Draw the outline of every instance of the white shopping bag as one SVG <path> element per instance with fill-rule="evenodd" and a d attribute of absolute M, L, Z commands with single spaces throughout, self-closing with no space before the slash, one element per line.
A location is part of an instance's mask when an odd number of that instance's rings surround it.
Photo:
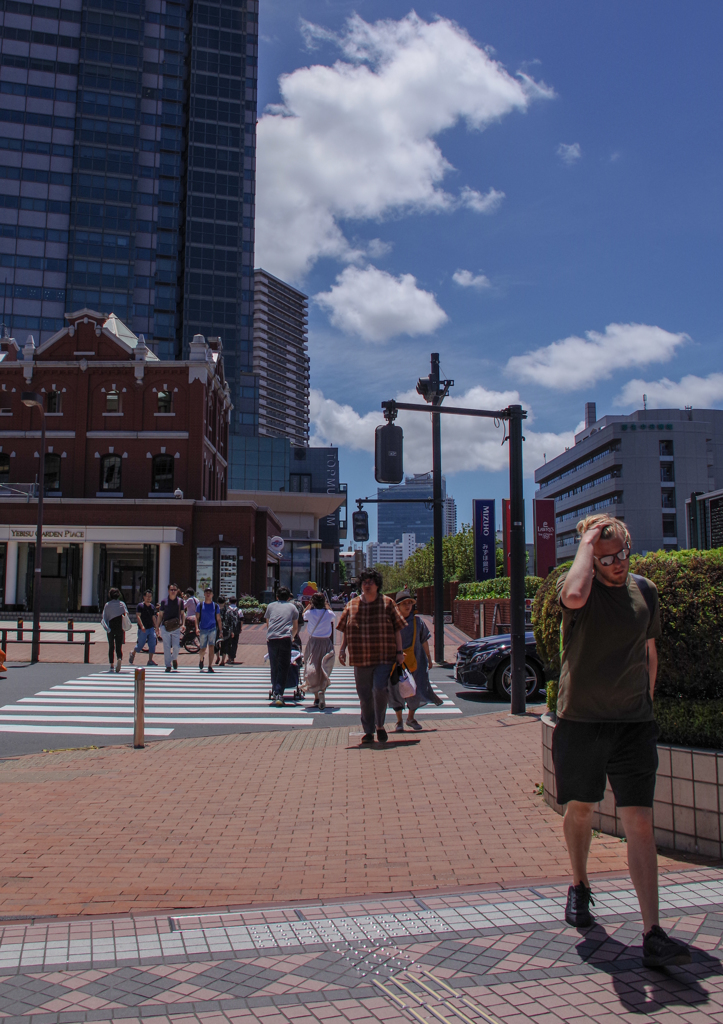
<path fill-rule="evenodd" d="M 416 682 L 408 669 L 405 666 L 400 673 L 398 686 L 400 697 L 406 699 L 413 697 L 416 693 Z"/>

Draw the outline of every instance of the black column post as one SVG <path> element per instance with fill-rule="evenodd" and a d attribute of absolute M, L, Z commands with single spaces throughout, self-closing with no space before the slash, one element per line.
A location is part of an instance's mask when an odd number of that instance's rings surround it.
<path fill-rule="evenodd" d="M 42 545 L 44 486 L 46 435 L 45 413 L 42 405 L 38 405 L 41 417 L 41 434 L 38 479 L 38 501 L 35 554 L 33 595 L 33 630 L 31 650 L 31 663 L 36 664 L 39 660 L 40 630 L 40 614 L 42 579 Z"/>
<path fill-rule="evenodd" d="M 434 406 L 441 402 L 441 397 L 437 396 L 433 401 L 432 408 L 433 486 L 433 535 L 434 557 L 434 655 L 435 664 L 444 664 L 444 601 L 443 578 L 443 520 L 441 466 L 441 413 L 434 413 Z M 431 357 L 432 363 L 431 383 L 439 392 L 439 354 L 433 353 Z"/>
<path fill-rule="evenodd" d="M 509 406 L 510 524 L 510 599 L 511 661 L 511 714 L 521 715 L 526 713 L 525 628 L 525 533 L 523 487 L 522 430 L 523 411 L 520 405 Z"/>

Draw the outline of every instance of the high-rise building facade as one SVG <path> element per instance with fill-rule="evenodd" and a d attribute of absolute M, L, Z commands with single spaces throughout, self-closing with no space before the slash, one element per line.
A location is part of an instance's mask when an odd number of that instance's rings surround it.
<path fill-rule="evenodd" d="M 288 437 L 294 445 L 307 446 L 309 442 L 309 400 L 310 378 L 307 331 L 308 296 L 261 269 L 256 269 L 254 276 L 253 370 L 258 379 L 258 435 L 263 436 Z"/>
<path fill-rule="evenodd" d="M 161 0 L 48 0 L 44 5 L 0 0 L 2 43 L 0 74 L 0 246 L 5 320 L 15 333 L 31 331 L 43 341 L 64 325 L 64 312 L 86 307 L 115 314 L 145 338 L 161 359 L 182 358 L 196 333 L 221 337 L 234 406 L 231 430 L 255 427 L 256 409 L 252 365 L 253 271 L 258 0 L 219 0 L 211 4 Z"/>
<path fill-rule="evenodd" d="M 417 543 L 425 544 L 433 537 L 433 486 L 432 473 L 405 476 L 404 483 L 377 489 L 377 497 L 380 503 L 377 507 L 377 538 L 380 543 L 390 543 L 400 539 L 405 533 L 415 533 Z M 423 499 L 417 503 L 394 501 L 399 498 L 408 499 Z M 446 499 L 446 480 L 442 476 L 442 497 Z"/>

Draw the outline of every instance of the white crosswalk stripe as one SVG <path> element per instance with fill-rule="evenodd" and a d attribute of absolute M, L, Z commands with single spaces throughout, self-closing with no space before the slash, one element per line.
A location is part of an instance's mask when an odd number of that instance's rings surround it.
<path fill-rule="evenodd" d="M 269 701 L 270 673 L 268 667 L 233 666 L 218 669 L 212 677 L 191 667 L 181 667 L 170 675 L 161 667 L 146 667 L 145 732 L 148 736 L 166 737 L 172 735 L 175 726 L 232 725 L 314 725 L 319 716 L 331 716 L 336 720 L 358 719 L 360 709 L 354 683 L 353 668 L 338 666 L 333 670 L 325 711 L 314 710 L 312 696 L 294 702 L 292 689 L 286 691 L 286 708 L 270 708 Z M 133 704 L 134 670 L 127 665 L 118 673 L 98 672 L 76 678 L 0 707 L 0 733 L 8 732 L 111 736 L 129 736 L 133 734 Z M 461 714 L 461 709 L 435 686 L 434 691 L 445 700 L 443 705 L 419 708 L 417 715 L 438 715 Z"/>

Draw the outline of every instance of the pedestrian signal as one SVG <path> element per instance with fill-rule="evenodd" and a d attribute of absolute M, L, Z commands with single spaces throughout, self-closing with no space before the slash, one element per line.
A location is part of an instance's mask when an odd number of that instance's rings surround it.
<path fill-rule="evenodd" d="M 356 542 L 365 542 L 369 540 L 369 534 L 368 513 L 364 511 L 357 511 L 352 513 L 353 539 Z"/>
<path fill-rule="evenodd" d="M 399 483 L 403 480 L 403 431 L 401 427 L 391 423 L 387 423 L 376 428 L 375 435 L 375 478 L 377 482 L 394 484 Z"/>

